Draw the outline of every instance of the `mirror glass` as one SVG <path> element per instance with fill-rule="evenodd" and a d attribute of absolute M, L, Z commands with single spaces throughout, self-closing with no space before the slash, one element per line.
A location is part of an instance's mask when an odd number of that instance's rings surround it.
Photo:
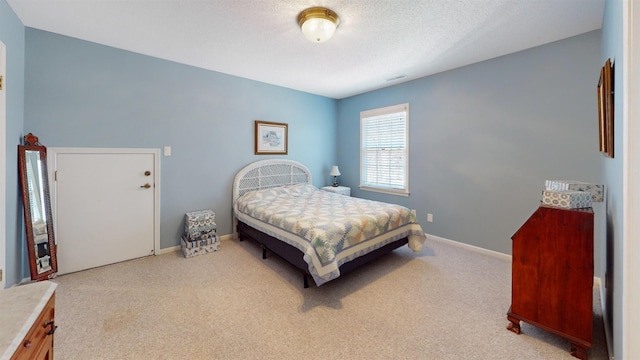
<path fill-rule="evenodd" d="M 53 277 L 57 271 L 57 265 L 55 251 L 55 243 L 52 222 L 46 160 L 46 148 L 38 143 L 37 138 L 31 134 L 25 136 L 25 145 L 18 146 L 20 173 L 23 197 L 26 236 L 32 280 L 41 280 Z"/>
<path fill-rule="evenodd" d="M 48 246 L 47 218 L 44 205 L 43 178 L 42 171 L 44 164 L 41 164 L 39 151 L 31 150 L 26 150 L 27 183 L 29 192 L 31 219 L 36 257 L 37 271 L 40 274 L 51 269 L 50 262 L 50 252 Z"/>

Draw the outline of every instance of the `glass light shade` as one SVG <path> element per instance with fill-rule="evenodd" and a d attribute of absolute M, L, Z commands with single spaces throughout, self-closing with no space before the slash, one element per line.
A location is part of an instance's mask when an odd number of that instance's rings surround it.
<path fill-rule="evenodd" d="M 339 16 L 333 11 L 329 9 L 321 7 L 313 7 L 304 10 L 298 14 L 297 21 L 305 37 L 311 41 L 319 43 L 324 42 L 331 38 L 336 30 L 340 22 Z"/>
<path fill-rule="evenodd" d="M 341 175 L 339 169 L 337 168 L 339 167 L 335 165 L 333 166 L 332 167 L 329 175 L 332 176 L 339 176 Z"/>
<path fill-rule="evenodd" d="M 326 41 L 332 37 L 335 32 L 336 28 L 336 24 L 329 20 L 321 18 L 313 18 L 307 20 L 302 24 L 301 29 L 306 38 L 313 42 L 321 43 Z"/>

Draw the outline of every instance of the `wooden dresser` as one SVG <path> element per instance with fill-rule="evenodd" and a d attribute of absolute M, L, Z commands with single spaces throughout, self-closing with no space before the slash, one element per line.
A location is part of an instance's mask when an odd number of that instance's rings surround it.
<path fill-rule="evenodd" d="M 587 351 L 592 345 L 593 289 L 593 249 L 594 215 L 592 209 L 568 209 L 540 206 L 512 237 L 512 304 L 506 316 L 510 322 L 507 328 L 515 333 L 520 334 L 520 320 L 568 339 L 571 344 L 571 355 L 587 360 Z"/>
<path fill-rule="evenodd" d="M 53 359 L 53 338 L 56 327 L 55 322 L 55 292 L 56 284 L 48 281 L 36 283 L 0 290 L 0 342 L 0 360 L 27 359 Z"/>

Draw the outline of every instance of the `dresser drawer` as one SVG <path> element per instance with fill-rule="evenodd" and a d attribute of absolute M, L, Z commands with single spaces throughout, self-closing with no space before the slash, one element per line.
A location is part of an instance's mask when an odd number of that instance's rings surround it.
<path fill-rule="evenodd" d="M 11 359 L 51 359 L 53 351 L 53 334 L 49 335 L 50 331 L 55 328 L 54 318 L 55 312 L 55 292 L 51 297 L 27 334 L 14 354 Z"/>

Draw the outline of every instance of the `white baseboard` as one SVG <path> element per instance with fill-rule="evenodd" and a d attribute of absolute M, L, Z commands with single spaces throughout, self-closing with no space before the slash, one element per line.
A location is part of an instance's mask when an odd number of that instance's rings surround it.
<path fill-rule="evenodd" d="M 594 276 L 594 284 L 599 290 L 601 310 L 603 317 L 603 323 L 608 356 L 609 360 L 614 360 L 612 345 L 613 345 L 610 331 L 608 325 L 608 316 L 606 310 L 605 290 L 602 282 L 600 278 Z M 425 234 L 428 240 L 432 240 L 445 243 L 472 251 L 503 259 L 510 261 L 512 261 L 512 256 L 507 254 L 502 253 L 463 243 L 433 235 Z"/>
<path fill-rule="evenodd" d="M 437 236 L 428 234 L 425 234 L 428 240 L 433 240 L 446 243 L 450 245 L 460 247 L 472 251 L 480 253 L 510 261 L 512 261 L 512 256 L 510 255 L 491 250 L 486 249 L 464 243 Z"/>
<path fill-rule="evenodd" d="M 175 246 L 169 247 L 168 248 L 164 248 L 160 249 L 159 253 L 155 255 L 163 255 L 169 253 L 180 251 L 181 251 L 181 246 L 179 245 Z"/>
<path fill-rule="evenodd" d="M 161 255 L 170 253 L 178 251 L 181 251 L 181 245 L 176 245 L 178 246 L 174 246 L 166 248 L 160 249 L 160 251 L 157 255 Z M 28 278 L 24 278 L 19 282 L 11 286 L 12 287 L 24 285 L 34 282 L 29 276 Z M 225 235 L 219 236 L 219 240 L 222 241 L 220 242 L 234 239 L 234 235 L 232 234 L 227 234 L 229 235 Z"/>
<path fill-rule="evenodd" d="M 613 351 L 613 342 L 612 335 L 608 326 L 608 316 L 606 310 L 606 300 L 605 296 L 606 296 L 604 287 L 603 283 L 599 277 L 594 277 L 594 284 L 598 287 L 601 301 L 600 300 L 601 309 L 603 317 L 603 325 L 605 334 L 605 338 L 607 349 L 608 358 L 611 360 L 614 360 Z"/>
<path fill-rule="evenodd" d="M 178 252 L 182 250 L 180 245 L 176 245 L 176 246 L 169 247 L 160 249 L 160 253 L 156 255 L 161 255 L 174 252 Z M 220 242 L 234 239 L 234 235 L 232 234 L 228 234 L 226 235 L 222 235 L 218 237 Z"/>

